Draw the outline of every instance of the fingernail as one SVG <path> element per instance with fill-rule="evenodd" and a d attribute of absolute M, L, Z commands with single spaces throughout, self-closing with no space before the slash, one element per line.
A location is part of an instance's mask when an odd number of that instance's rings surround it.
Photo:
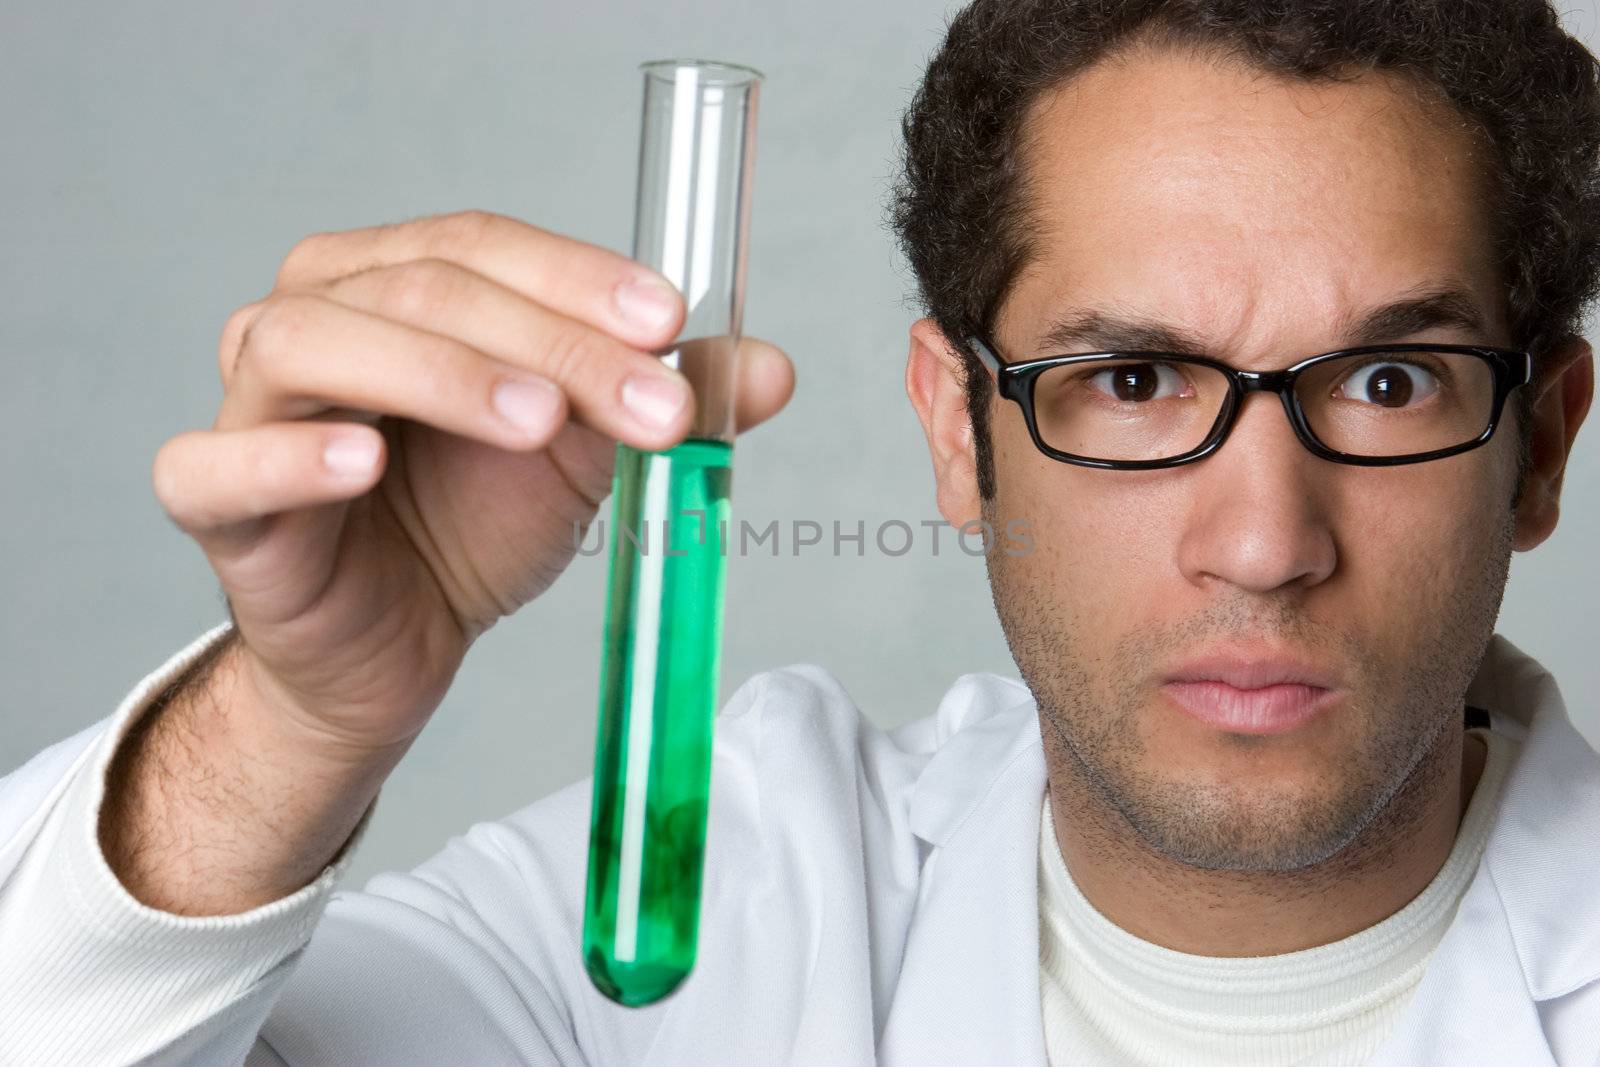
<path fill-rule="evenodd" d="M 341 476 L 358 476 L 368 474 L 378 460 L 379 443 L 368 435 L 362 434 L 336 435 L 326 444 L 323 455 L 324 464 L 331 472 Z"/>
<path fill-rule="evenodd" d="M 622 391 L 623 403 L 636 420 L 652 429 L 661 429 L 669 425 L 688 401 L 689 393 L 686 384 L 676 379 L 652 374 L 630 377 L 624 384 Z"/>
<path fill-rule="evenodd" d="M 624 319 L 638 326 L 653 329 L 664 328 L 675 315 L 679 299 L 675 290 L 664 283 L 648 278 L 638 278 L 619 285 L 615 292 L 615 300 L 619 311 Z"/>
<path fill-rule="evenodd" d="M 535 379 L 503 381 L 493 391 L 493 404 L 498 413 L 515 428 L 529 437 L 537 437 L 545 433 L 557 415 L 561 401 L 560 391 L 551 383 Z"/>

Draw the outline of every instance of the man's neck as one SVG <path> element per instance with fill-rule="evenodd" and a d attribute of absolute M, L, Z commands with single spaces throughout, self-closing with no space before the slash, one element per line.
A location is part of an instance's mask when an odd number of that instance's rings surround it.
<path fill-rule="evenodd" d="M 1133 935 L 1175 951 L 1212 956 L 1262 956 L 1301 950 L 1345 938 L 1392 915 L 1420 893 L 1444 865 L 1487 755 L 1482 739 L 1450 728 L 1364 835 L 1325 866 L 1288 872 L 1215 871 L 1192 867 L 1160 854 L 1141 841 L 1120 813 L 1101 802 L 1076 772 L 1076 762 L 1046 723 L 1042 723 L 1050 778 L 1049 796 L 1057 841 L 1071 877 L 1092 906 Z M 1363 847 L 1363 842 L 1385 842 L 1381 847 Z"/>

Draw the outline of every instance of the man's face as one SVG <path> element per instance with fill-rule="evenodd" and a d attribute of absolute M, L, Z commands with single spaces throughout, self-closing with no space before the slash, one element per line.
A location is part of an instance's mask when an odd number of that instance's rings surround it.
<path fill-rule="evenodd" d="M 1011 648 L 1072 771 L 1121 812 L 1148 846 L 1197 867 L 1294 870 L 1337 854 L 1372 821 L 1461 711 L 1461 699 L 1495 625 L 1510 560 L 1517 428 L 1510 408 L 1489 445 L 1439 461 L 1390 467 L 1344 466 L 1315 457 L 1298 443 L 1276 395 L 1251 394 L 1225 446 L 1200 462 L 1159 471 L 1107 471 L 1056 463 L 1034 448 L 1015 404 L 996 400 L 991 425 L 998 493 L 983 509 L 998 530 L 1010 519 L 1028 519 L 1035 549 L 1026 556 L 990 555 L 994 597 Z M 1138 54 L 1099 65 L 1044 98 L 1031 114 L 1023 162 L 1037 223 L 1036 254 L 998 315 L 994 338 L 1010 361 L 1060 352 L 1041 341 L 1057 320 L 1086 312 L 1165 324 L 1204 340 L 1207 354 L 1243 369 L 1274 370 L 1350 343 L 1343 325 L 1426 290 L 1459 289 L 1481 310 L 1483 329 L 1444 324 L 1381 340 L 1508 344 L 1473 143 L 1442 107 L 1372 75 L 1347 83 L 1290 81 L 1239 66 L 1167 54 Z M 1269 735 L 1229 732 L 1181 712 L 1161 687 L 1179 664 L 1224 644 L 1307 658 L 1338 680 L 1328 709 L 1295 728 Z M 1117 348 L 1103 339 L 1074 350 Z"/>

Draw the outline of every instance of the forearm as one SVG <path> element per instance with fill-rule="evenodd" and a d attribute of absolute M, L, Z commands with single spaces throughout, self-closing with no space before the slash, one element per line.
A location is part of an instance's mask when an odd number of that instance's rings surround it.
<path fill-rule="evenodd" d="M 297 891 L 257 908 L 226 915 L 189 916 L 149 907 L 131 895 L 106 862 L 97 834 L 109 770 L 135 725 L 146 720 L 222 640 L 228 629 L 220 626 L 201 636 L 138 684 L 107 721 L 62 744 L 82 743 L 83 748 L 46 751 L 0 781 L 0 797 L 17 812 L 27 812 L 11 840 L 0 845 L 0 1045 L 0 1063 L 236 1063 L 254 1038 L 328 903 L 349 853 Z M 348 849 L 358 840 L 364 823 L 358 823 Z"/>
<path fill-rule="evenodd" d="M 236 634 L 187 671 L 125 737 L 109 769 L 97 832 L 107 863 L 130 894 L 145 905 L 180 916 L 234 915 L 285 896 L 308 884 L 337 857 L 405 747 L 378 752 L 333 751 L 310 736 L 296 733 L 292 720 L 255 679 Z"/>

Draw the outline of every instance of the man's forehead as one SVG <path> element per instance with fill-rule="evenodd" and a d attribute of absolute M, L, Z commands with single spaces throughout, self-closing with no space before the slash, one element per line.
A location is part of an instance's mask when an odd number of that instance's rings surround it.
<path fill-rule="evenodd" d="M 1479 126 L 1458 111 L 1439 88 L 1397 71 L 1377 70 L 1341 71 L 1326 76 L 1304 77 L 1266 69 L 1257 63 L 1221 49 L 1131 45 L 1122 46 L 1039 93 L 1022 118 L 1024 145 L 1064 132 L 1125 141 L 1149 132 L 1198 131 L 1251 136 L 1267 133 L 1282 146 L 1286 134 L 1304 131 L 1312 141 L 1343 131 L 1359 142 L 1376 142 L 1391 133 L 1400 133 L 1400 147 L 1429 141 L 1427 148 L 1472 154 L 1491 148 Z"/>
<path fill-rule="evenodd" d="M 1348 81 L 1312 81 L 1269 75 L 1241 64 L 1180 55 L 1157 54 L 1099 64 L 1043 94 L 1027 114 L 1018 146 L 1023 194 L 1044 220 L 1077 207 L 1109 215 L 1108 222 L 1121 224 L 1158 208 L 1290 230 L 1320 225 L 1327 211 L 1363 206 L 1424 214 L 1446 202 L 1452 208 L 1481 207 L 1484 175 L 1478 138 L 1460 120 L 1440 121 L 1440 107 L 1428 105 L 1395 77 L 1365 74 Z"/>
<path fill-rule="evenodd" d="M 1431 317 L 1448 329 L 1499 320 L 1501 302 L 1474 138 L 1458 124 L 1437 122 L 1414 93 L 1396 90 L 1391 79 L 1320 84 L 1265 75 L 1240 64 L 1184 55 L 1150 55 L 1093 67 L 1034 109 L 1022 149 L 1026 258 L 1012 298 L 1031 313 L 1024 342 L 1065 351 L 1063 341 L 1131 331 L 1122 305 L 1157 325 L 1187 324 L 1213 346 L 1235 341 L 1252 316 L 1282 317 L 1293 307 L 1316 311 L 1318 334 L 1357 337 L 1394 332 L 1403 322 L 1357 321 L 1374 315 Z M 1431 296 L 1425 307 L 1397 306 Z"/>

